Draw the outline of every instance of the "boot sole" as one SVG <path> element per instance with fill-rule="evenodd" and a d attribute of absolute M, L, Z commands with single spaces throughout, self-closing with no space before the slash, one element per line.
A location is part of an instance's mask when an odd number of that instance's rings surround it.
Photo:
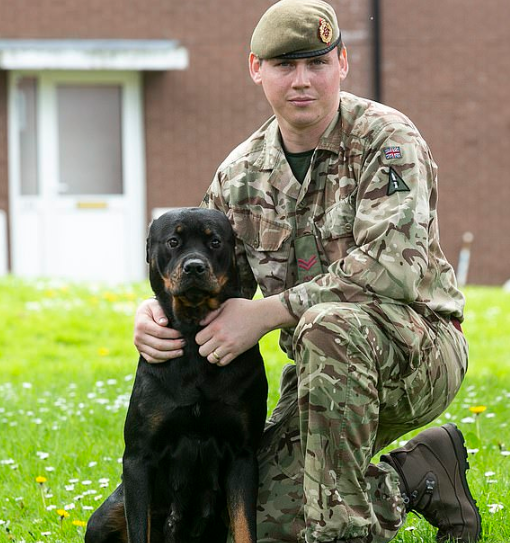
<path fill-rule="evenodd" d="M 471 493 L 467 481 L 466 473 L 469 468 L 469 464 L 467 458 L 467 454 L 464 437 L 462 433 L 454 423 L 447 423 L 442 427 L 448 434 L 455 450 L 455 454 L 459 464 L 461 479 L 465 495 L 475 514 L 477 522 L 477 533 L 474 540 L 456 540 L 460 543 L 475 543 L 481 536 L 481 517 L 476 502 Z M 448 537 L 442 538 L 438 535 L 437 541 L 444 542 L 449 541 Z"/>

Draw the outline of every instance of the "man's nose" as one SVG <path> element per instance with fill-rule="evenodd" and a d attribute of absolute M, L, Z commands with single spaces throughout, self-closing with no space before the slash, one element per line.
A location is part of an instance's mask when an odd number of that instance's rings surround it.
<path fill-rule="evenodd" d="M 296 87 L 306 87 L 310 85 L 309 74 L 308 67 L 303 64 L 297 64 L 295 69 L 293 85 Z"/>

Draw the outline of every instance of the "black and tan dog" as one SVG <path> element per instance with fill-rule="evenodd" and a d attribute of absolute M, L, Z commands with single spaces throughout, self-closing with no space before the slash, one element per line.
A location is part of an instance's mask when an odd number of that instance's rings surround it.
<path fill-rule="evenodd" d="M 149 263 L 151 285 L 173 328 L 180 330 L 186 341 L 183 357 L 160 364 L 150 364 L 140 357 L 124 430 L 123 482 L 90 518 L 85 539 L 87 543 L 149 543 L 225 542 L 229 523 L 236 543 L 256 543 L 256 505 L 258 478 L 256 451 L 262 434 L 266 413 L 267 382 L 258 345 L 252 348 L 225 367 L 214 366 L 201 356 L 194 338 L 204 317 L 228 298 L 241 296 L 234 255 L 234 236 L 228 219 L 218 211 L 193 208 L 169 211 L 151 224 L 147 244 L 147 259 Z"/>

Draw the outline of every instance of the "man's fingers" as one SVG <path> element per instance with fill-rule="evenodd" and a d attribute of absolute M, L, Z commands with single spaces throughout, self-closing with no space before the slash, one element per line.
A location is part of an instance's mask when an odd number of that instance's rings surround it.
<path fill-rule="evenodd" d="M 174 329 L 165 327 L 158 324 L 151 320 L 144 320 L 146 321 L 140 322 L 139 326 L 135 327 L 135 336 L 138 332 L 139 335 L 146 334 L 153 337 L 161 339 L 178 339 L 181 337 L 181 333 Z"/>
<path fill-rule="evenodd" d="M 219 354 L 220 350 L 219 349 L 213 351 L 206 357 L 208 361 L 212 364 L 223 367 L 229 364 L 233 360 L 233 356 L 229 354 L 221 355 Z"/>
<path fill-rule="evenodd" d="M 183 355 L 184 340 L 180 339 L 174 340 L 161 340 L 151 337 L 147 337 L 144 343 L 140 348 L 140 354 L 144 357 L 147 362 L 154 363 L 158 363 L 177 358 Z"/>
<path fill-rule="evenodd" d="M 218 309 L 210 312 L 200 323 L 200 325 L 205 327 L 209 324 L 220 314 L 221 310 L 221 308 Z"/>
<path fill-rule="evenodd" d="M 143 349 L 140 353 L 141 355 L 147 362 L 156 364 L 165 362 L 183 356 L 183 351 L 179 349 L 178 350 L 166 351 L 164 352 L 159 350 L 153 349 L 148 346 Z"/>
<path fill-rule="evenodd" d="M 167 326 L 168 324 L 168 320 L 160 304 L 155 300 L 156 303 L 150 305 L 150 309 L 152 312 L 152 319 L 157 323 L 162 326 Z"/>
<path fill-rule="evenodd" d="M 184 340 L 181 337 L 181 333 L 174 329 L 167 327 L 168 322 L 160 305 L 155 299 L 151 299 L 143 301 L 137 310 L 135 317 L 134 338 L 134 344 L 141 355 L 150 363 L 156 363 L 177 358 L 183 355 Z"/>

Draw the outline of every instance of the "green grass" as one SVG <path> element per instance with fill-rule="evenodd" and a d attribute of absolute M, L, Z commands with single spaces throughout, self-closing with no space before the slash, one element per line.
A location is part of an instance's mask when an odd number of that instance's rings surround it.
<path fill-rule="evenodd" d="M 7 278 L 0 280 L 0 469 L 0 542 L 78 542 L 83 540 L 84 527 L 72 522 L 86 522 L 91 513 L 117 485 L 121 469 L 119 462 L 123 450 L 122 429 L 138 355 L 132 343 L 132 325 L 135 308 L 150 292 L 147 284 L 110 288 L 45 281 L 25 281 Z M 494 288 L 469 288 L 466 292 L 468 301 L 464 329 L 470 343 L 471 356 L 469 372 L 460 394 L 440 422 L 455 421 L 465 434 L 471 452 L 469 480 L 483 515 L 484 543 L 510 541 L 510 526 L 505 521 L 510 505 L 510 457 L 504 454 L 510 447 L 507 407 L 510 401 L 510 294 Z M 262 348 L 267 365 L 270 384 L 270 410 L 276 403 L 280 370 L 285 361 L 277 346 L 277 333 L 264 337 Z M 434 532 L 425 522 L 410 514 L 406 526 L 394 541 L 407 543 L 435 541 Z M 484 404 L 488 409 L 474 420 L 469 407 Z M 504 507 L 501 511 L 489 512 L 493 504 Z M 35 481 L 39 475 L 47 479 L 41 484 Z M 62 519 L 61 508 L 68 516 Z"/>

